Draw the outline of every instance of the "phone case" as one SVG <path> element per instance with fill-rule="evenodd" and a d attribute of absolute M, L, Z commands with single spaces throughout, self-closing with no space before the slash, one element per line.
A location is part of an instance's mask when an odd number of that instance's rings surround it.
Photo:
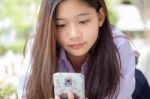
<path fill-rule="evenodd" d="M 78 99 L 85 99 L 85 88 L 84 79 L 84 75 L 80 73 L 56 73 L 53 75 L 54 87 L 54 91 L 55 95 L 59 96 L 65 93 L 70 92 L 74 93 L 75 94 L 80 98 Z"/>

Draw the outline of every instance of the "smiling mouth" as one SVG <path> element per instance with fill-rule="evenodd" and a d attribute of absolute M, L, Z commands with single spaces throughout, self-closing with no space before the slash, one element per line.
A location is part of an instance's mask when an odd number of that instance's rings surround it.
<path fill-rule="evenodd" d="M 74 49 L 78 49 L 81 48 L 86 44 L 84 43 L 81 43 L 77 44 L 72 44 L 68 46 L 72 48 Z"/>

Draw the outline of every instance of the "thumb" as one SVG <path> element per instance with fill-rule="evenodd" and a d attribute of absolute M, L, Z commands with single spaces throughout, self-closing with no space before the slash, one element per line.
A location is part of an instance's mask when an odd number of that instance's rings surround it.
<path fill-rule="evenodd" d="M 55 96 L 55 99 L 62 99 L 58 96 Z"/>
<path fill-rule="evenodd" d="M 73 93 L 69 92 L 68 93 L 68 99 L 74 99 L 74 97 Z"/>

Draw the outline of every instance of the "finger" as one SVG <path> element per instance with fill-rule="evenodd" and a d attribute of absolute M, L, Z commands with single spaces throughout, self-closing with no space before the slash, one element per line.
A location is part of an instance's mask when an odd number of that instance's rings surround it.
<path fill-rule="evenodd" d="M 55 99 L 62 99 L 58 96 L 55 96 Z"/>
<path fill-rule="evenodd" d="M 73 93 L 69 92 L 68 93 L 68 99 L 74 99 L 74 97 Z"/>

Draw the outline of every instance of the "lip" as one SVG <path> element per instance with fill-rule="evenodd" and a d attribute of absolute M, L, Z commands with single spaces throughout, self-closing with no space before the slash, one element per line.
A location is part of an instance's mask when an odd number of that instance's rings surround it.
<path fill-rule="evenodd" d="M 68 46 L 72 48 L 74 49 L 78 49 L 81 48 L 86 44 L 84 43 L 80 43 L 76 44 L 72 44 Z"/>

